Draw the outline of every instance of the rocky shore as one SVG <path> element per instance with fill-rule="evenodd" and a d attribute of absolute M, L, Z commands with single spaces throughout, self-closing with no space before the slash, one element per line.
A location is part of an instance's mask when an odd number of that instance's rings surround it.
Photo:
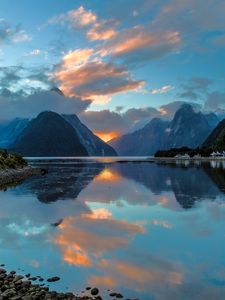
<path fill-rule="evenodd" d="M 45 281 L 41 276 L 32 276 L 31 274 L 21 275 L 17 274 L 16 271 L 8 271 L 3 267 L 6 265 L 2 264 L 0 266 L 0 300 L 64 300 L 104 300 L 100 295 L 99 289 L 95 287 L 88 287 L 83 291 L 81 292 L 82 296 L 69 292 L 63 293 L 50 290 L 49 285 L 47 287 L 46 285 L 60 280 L 60 277 L 55 276 L 49 278 Z M 109 296 L 112 300 L 124 299 L 125 300 L 140 300 L 138 299 L 125 298 L 122 294 L 108 290 Z"/>
<path fill-rule="evenodd" d="M 15 169 L 11 168 L 4 169 L 0 169 L 0 189 L 6 187 L 4 186 L 16 184 L 32 176 L 39 175 L 40 175 L 44 172 L 42 169 L 38 168 L 34 168 L 27 166 L 26 167 L 18 168 Z"/>
<path fill-rule="evenodd" d="M 52 299 L 57 300 L 59 299 L 64 300 L 64 299 L 71 300 L 99 300 L 103 299 L 98 295 L 99 292 L 97 288 L 90 289 L 90 295 L 94 296 L 84 296 L 80 297 L 68 292 L 69 293 L 59 293 L 55 291 L 50 291 L 48 286 L 47 288 L 43 283 L 37 284 L 33 284 L 32 281 L 42 282 L 44 278 L 38 277 L 32 277 L 28 274 L 24 276 L 20 275 L 17 275 L 15 271 L 8 272 L 4 269 L 0 267 L 0 300 L 48 300 Z M 51 282 L 57 281 L 61 278 L 56 277 L 52 277 L 46 281 Z"/>

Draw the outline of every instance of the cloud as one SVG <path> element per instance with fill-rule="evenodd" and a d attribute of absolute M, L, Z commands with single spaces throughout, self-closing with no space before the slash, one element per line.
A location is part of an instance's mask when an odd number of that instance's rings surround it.
<path fill-rule="evenodd" d="M 24 96 L 17 100 L 12 100 L 11 97 L 4 97 L 0 96 L 0 119 L 9 119 L 17 117 L 33 117 L 43 111 L 54 111 L 58 113 L 70 114 L 73 113 L 79 114 L 80 112 L 84 110 L 90 105 L 90 101 L 82 101 L 81 99 L 72 97 L 69 98 L 61 95 L 53 91 L 38 91 L 28 96 Z"/>
<path fill-rule="evenodd" d="M 77 9 L 71 10 L 68 14 L 70 21 L 74 27 L 80 26 L 78 27 L 84 27 L 88 25 L 92 24 L 97 20 L 97 16 L 92 12 L 90 10 L 88 11 L 82 6 L 81 6 Z"/>
<path fill-rule="evenodd" d="M 92 41 L 101 40 L 109 40 L 113 38 L 117 35 L 117 32 L 115 28 L 117 26 L 117 22 L 116 22 L 113 20 L 100 20 L 102 21 L 97 21 L 87 32 L 87 38 Z"/>
<path fill-rule="evenodd" d="M 79 49 L 75 51 L 71 51 L 63 57 L 62 62 L 53 74 L 53 77 L 60 86 L 60 89 L 68 96 L 74 96 L 86 100 L 88 99 L 95 103 L 104 104 L 110 101 L 110 97 L 118 93 L 134 90 L 137 90 L 144 86 L 144 81 L 139 81 L 133 80 L 129 72 L 122 66 L 120 66 L 100 60 L 98 57 L 92 57 L 93 49 Z"/>
<path fill-rule="evenodd" d="M 152 25 L 155 28 L 178 30 L 185 37 L 186 41 L 186 46 L 194 46 L 196 50 L 203 49 L 206 42 L 211 42 L 211 35 L 205 36 L 204 34 L 204 46 L 202 43 L 202 37 L 204 33 L 209 32 L 213 33 L 224 31 L 225 22 L 223 13 L 225 9 L 225 5 L 224 1 L 217 1 L 211 0 L 207 1 L 201 0 L 197 1 L 193 0 L 182 1 L 176 0 L 171 0 L 161 6 L 158 14 L 155 18 Z"/>
<path fill-rule="evenodd" d="M 120 135 L 127 132 L 132 130 L 132 129 L 138 122 L 143 121 L 149 122 L 152 118 L 161 116 L 161 113 L 157 109 L 150 107 L 144 108 L 135 108 L 129 109 L 123 113 L 120 113 L 108 110 L 94 111 L 90 111 L 90 110 L 83 112 L 79 115 L 80 119 L 90 128 L 97 133 L 106 134 L 111 135 L 109 134 L 114 134 L 114 136 Z M 104 124 L 104 127 L 101 125 Z"/>
<path fill-rule="evenodd" d="M 0 44 L 2 44 L 4 42 L 10 42 L 17 43 L 29 41 L 31 40 L 31 37 L 24 31 L 26 30 L 21 29 L 21 27 L 22 26 L 18 25 L 15 27 L 10 26 L 4 19 L 0 19 Z"/>
<path fill-rule="evenodd" d="M 31 51 L 26 55 L 29 56 L 37 56 L 41 54 L 43 52 L 39 49 L 35 49 Z"/>
<path fill-rule="evenodd" d="M 207 98 L 205 102 L 205 108 L 211 110 L 215 110 L 219 108 L 225 108 L 225 92 L 223 91 L 214 91 L 216 92 L 209 93 Z"/>
<path fill-rule="evenodd" d="M 20 30 L 12 37 L 12 41 L 15 43 L 18 43 L 30 41 L 32 40 L 31 36 L 28 35 L 25 31 L 26 30 Z"/>
<path fill-rule="evenodd" d="M 189 99 L 187 100 L 198 101 L 204 99 L 205 95 L 208 93 L 209 89 L 213 82 L 210 79 L 202 77 L 195 77 L 191 78 L 185 83 L 181 85 L 181 92 L 179 93 L 178 94 L 179 97 Z"/>
<path fill-rule="evenodd" d="M 134 27 L 122 30 L 115 37 L 104 44 L 99 50 L 100 55 L 104 57 L 110 55 L 116 58 L 122 59 L 123 63 L 130 64 L 138 65 L 144 61 L 151 60 L 162 56 L 169 53 L 177 50 L 180 43 L 180 36 L 178 31 L 164 31 L 153 32 L 150 27 L 146 27 L 139 25 Z"/>
<path fill-rule="evenodd" d="M 93 111 L 89 110 L 82 112 L 79 116 L 82 121 L 98 135 L 103 137 L 105 140 L 112 136 L 112 138 L 130 132 L 140 129 L 154 118 L 171 119 L 173 118 L 176 111 L 186 102 L 184 101 L 175 101 L 164 105 L 163 105 L 158 108 L 151 107 L 131 108 L 125 111 L 121 111 L 123 107 L 120 108 L 115 111 L 111 111 L 107 109 L 99 111 Z M 195 103 L 191 103 L 196 109 L 200 109 L 200 105 Z M 104 127 L 101 125 L 104 124 Z M 106 134 L 106 138 L 104 137 Z"/>
<path fill-rule="evenodd" d="M 168 92 L 172 90 L 173 88 L 174 90 L 174 87 L 170 85 L 165 85 L 167 86 L 162 86 L 161 88 L 155 89 L 150 90 L 151 94 L 163 94 Z"/>
<path fill-rule="evenodd" d="M 113 19 L 105 20 L 97 18 L 97 15 L 90 10 L 85 9 L 82 5 L 80 7 L 70 11 L 65 14 L 61 14 L 52 18 L 48 20 L 48 24 L 59 24 L 63 25 L 65 24 L 69 24 L 70 29 L 74 30 L 81 29 L 87 29 L 86 35 L 88 39 L 92 41 L 101 40 L 107 40 L 113 38 L 117 34 L 116 29 L 118 22 Z"/>
<path fill-rule="evenodd" d="M 151 221 L 151 225 L 152 223 L 153 225 L 162 227 L 166 229 L 170 229 L 174 226 L 167 221 L 165 220 L 159 220 L 155 219 Z"/>
<path fill-rule="evenodd" d="M 58 24 L 64 25 L 65 23 L 68 24 L 69 22 L 70 27 L 75 29 L 76 28 L 80 28 L 85 27 L 89 25 L 94 23 L 97 19 L 97 16 L 89 10 L 90 11 L 86 10 L 85 9 L 83 6 L 80 6 L 79 8 L 72 10 L 71 9 L 68 13 L 62 14 L 55 16 L 48 20 L 47 24 L 51 25 Z"/>
<path fill-rule="evenodd" d="M 195 108 L 200 109 L 201 105 L 203 109 L 204 109 L 208 111 L 216 111 L 217 109 L 221 109 L 225 108 L 225 91 L 221 90 L 213 89 L 213 85 L 214 83 L 211 79 L 203 77 L 193 77 L 188 80 L 180 86 L 181 91 L 178 93 L 178 97 L 185 98 L 190 101 L 194 101 L 202 103 L 202 105 L 200 103 L 198 106 L 193 103 L 191 103 Z"/>

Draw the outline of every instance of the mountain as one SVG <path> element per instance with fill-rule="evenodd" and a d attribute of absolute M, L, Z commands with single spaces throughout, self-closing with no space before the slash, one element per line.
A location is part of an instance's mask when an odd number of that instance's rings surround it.
<path fill-rule="evenodd" d="M 225 150 L 225 119 L 221 121 L 208 137 L 204 142 L 202 145 L 203 147 L 208 148 L 212 148 L 216 150 Z"/>
<path fill-rule="evenodd" d="M 119 138 L 113 139 L 108 143 L 117 151 L 119 155 L 130 156 L 142 156 L 153 155 L 157 150 L 165 147 L 165 142 L 164 138 L 165 134 L 165 131 L 168 126 L 168 122 L 166 122 L 158 118 L 154 118 L 146 125 L 141 129 L 132 133 L 123 136 Z"/>
<path fill-rule="evenodd" d="M 32 120 L 17 138 L 10 148 L 24 156 L 50 156 L 54 157 L 59 156 L 89 156 L 84 146 L 80 143 L 79 137 L 74 129 L 63 117 L 58 114 L 53 112 L 47 111 L 39 114 L 36 118 Z"/>
<path fill-rule="evenodd" d="M 71 115 L 62 115 L 62 116 L 68 123 L 72 125 L 76 132 L 79 137 L 81 144 L 85 147 L 87 151 L 90 156 L 116 156 L 117 154 L 116 152 L 111 146 L 104 142 L 98 137 L 92 133 L 92 131 L 87 128 L 79 119 L 75 114 Z"/>
<path fill-rule="evenodd" d="M 171 122 L 166 122 L 160 119 L 154 119 L 148 123 L 145 127 L 139 130 L 110 141 L 109 144 L 116 150 L 119 155 L 135 156 L 141 155 L 139 156 L 153 155 L 158 150 L 166 150 L 172 148 L 178 148 L 186 146 L 186 147 L 195 148 L 201 145 L 206 138 L 219 122 L 215 114 L 208 114 L 206 115 L 200 112 L 195 111 L 192 105 L 188 104 L 183 104 L 176 112 Z"/>
<path fill-rule="evenodd" d="M 8 148 L 8 146 L 12 144 L 28 124 L 29 123 L 29 119 L 25 119 L 17 118 L 13 120 L 12 121 L 1 124 L 0 129 L 0 148 Z"/>
<path fill-rule="evenodd" d="M 202 144 L 203 142 L 210 133 L 212 131 L 213 127 L 207 119 L 210 119 L 201 112 L 195 112 L 192 106 L 188 104 L 184 104 L 176 113 L 171 123 L 167 130 L 166 143 L 166 148 L 179 148 L 185 146 L 192 148 L 195 148 Z"/>

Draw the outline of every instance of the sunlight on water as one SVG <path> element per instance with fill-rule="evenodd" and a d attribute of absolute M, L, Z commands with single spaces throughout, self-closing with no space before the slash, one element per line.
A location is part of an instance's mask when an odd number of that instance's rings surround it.
<path fill-rule="evenodd" d="M 219 162 L 192 165 L 160 164 L 144 162 L 115 162 L 109 159 L 99 160 L 73 160 L 42 162 L 49 170 L 47 176 L 32 178 L 17 187 L 0 192 L 1 209 L 0 214 L 0 263 L 5 263 L 8 269 L 21 269 L 21 273 L 30 273 L 48 278 L 50 276 L 60 276 L 61 280 L 51 285 L 53 289 L 67 291 L 82 291 L 87 286 L 98 286 L 101 290 L 101 294 L 107 299 L 108 289 L 122 293 L 125 298 L 136 298 L 145 300 L 188 299 L 222 299 L 225 295 L 225 167 Z M 41 161 L 35 161 L 37 166 Z"/>

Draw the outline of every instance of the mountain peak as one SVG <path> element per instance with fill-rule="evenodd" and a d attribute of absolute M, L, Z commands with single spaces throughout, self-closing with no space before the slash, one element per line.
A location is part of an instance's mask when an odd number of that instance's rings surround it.
<path fill-rule="evenodd" d="M 16 140 L 12 146 L 12 149 L 25 156 L 88 156 L 87 152 L 85 148 L 81 143 L 77 134 L 73 128 L 63 117 L 58 114 L 54 112 L 48 111 L 44 111 L 31 121 L 21 134 Z"/>

